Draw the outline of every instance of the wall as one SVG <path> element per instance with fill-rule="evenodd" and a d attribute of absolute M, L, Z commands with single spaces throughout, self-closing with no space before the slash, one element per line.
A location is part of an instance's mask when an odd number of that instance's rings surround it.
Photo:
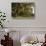
<path fill-rule="evenodd" d="M 31 31 L 46 31 L 46 7 L 45 3 L 46 5 L 46 0 L 0 0 L 0 10 L 1 10 L 6 13 L 7 18 L 8 22 L 6 20 L 5 25 L 6 28 L 7 26 L 9 30 L 10 27 L 11 30 L 20 31 L 20 37 L 23 36 L 23 35 L 28 33 L 29 32 L 30 34 Z M 31 20 L 26 19 L 28 20 L 23 20 L 13 19 L 11 16 L 11 3 L 14 2 L 25 2 L 23 1 L 28 2 L 35 2 L 36 8 L 36 12 L 35 10 L 36 16 L 35 14 L 35 19 L 29 19 Z M 3 30 L 1 29 L 0 29 L 1 32 Z M 16 36 L 17 37 L 17 33 Z M 12 29 L 12 27 L 13 27 L 13 28 Z M 25 31 L 26 31 L 26 32 L 25 33 Z M 45 33 L 46 32 L 44 32 L 44 33 Z M 18 40 L 19 39 L 17 39 L 17 40 Z M 18 45 L 17 44 L 17 46 L 18 46 Z"/>
<path fill-rule="evenodd" d="M 7 18 L 8 22 L 5 23 L 5 26 L 8 27 L 46 27 L 46 7 L 45 3 L 46 5 L 46 0 L 34 0 L 36 1 L 32 0 L 0 0 L 0 10 L 1 10 L 6 13 Z M 11 16 L 11 3 L 14 2 L 25 2 L 23 1 L 28 2 L 35 2 L 36 8 L 36 10 L 35 14 L 36 12 L 35 19 L 33 19 L 27 20 L 29 19 L 25 20 L 21 20 L 13 19 Z"/>
<path fill-rule="evenodd" d="M 16 30 L 15 28 L 12 28 L 12 29 L 8 29 L 11 30 L 11 32 L 9 32 L 9 35 L 13 39 L 13 46 L 20 46 L 21 44 L 20 44 L 20 41 L 23 36 L 28 36 L 29 35 L 29 36 L 33 36 L 34 37 L 34 36 L 39 39 L 37 40 L 44 41 L 44 36 L 45 36 L 46 31 L 32 31 L 28 29 L 26 31 L 25 28 L 22 28 L 21 30 L 20 29 L 19 30 Z M 0 31 L 0 43 L 1 43 L 1 39 L 6 39 L 4 38 L 4 35 L 7 35 L 6 32 L 4 32 L 4 30 L 2 29 L 3 31 Z M 41 40 L 41 39 L 43 39 Z M 19 31 L 20 30 L 20 31 Z M 24 31 L 23 30 L 24 30 Z"/>

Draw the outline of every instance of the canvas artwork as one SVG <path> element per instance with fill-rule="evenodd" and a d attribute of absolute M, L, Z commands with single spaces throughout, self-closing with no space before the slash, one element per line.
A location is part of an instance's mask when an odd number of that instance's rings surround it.
<path fill-rule="evenodd" d="M 35 17 L 35 3 L 31 2 L 33 3 L 17 3 L 13 2 L 11 5 L 11 11 L 12 9 L 11 15 L 13 18 L 20 19 L 31 19 Z"/>

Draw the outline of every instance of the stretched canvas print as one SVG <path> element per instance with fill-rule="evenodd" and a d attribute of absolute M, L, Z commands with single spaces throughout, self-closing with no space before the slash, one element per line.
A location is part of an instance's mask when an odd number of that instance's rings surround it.
<path fill-rule="evenodd" d="M 13 2 L 11 5 L 12 9 L 11 7 L 12 10 L 11 14 L 12 12 L 12 17 L 18 19 L 27 19 L 25 18 L 29 19 L 30 17 L 30 19 L 35 17 L 35 4 L 33 3 L 17 3 Z"/>

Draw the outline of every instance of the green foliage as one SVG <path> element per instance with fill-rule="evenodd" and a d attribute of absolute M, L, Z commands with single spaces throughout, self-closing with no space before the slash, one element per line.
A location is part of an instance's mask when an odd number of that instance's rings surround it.
<path fill-rule="evenodd" d="M 3 29 L 3 24 L 6 19 L 6 16 L 4 12 L 0 11 L 0 25 Z"/>

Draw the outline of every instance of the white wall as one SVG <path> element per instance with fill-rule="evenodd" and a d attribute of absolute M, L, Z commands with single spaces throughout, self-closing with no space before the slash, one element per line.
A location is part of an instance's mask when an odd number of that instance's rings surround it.
<path fill-rule="evenodd" d="M 46 7 L 45 3 L 46 5 L 46 0 L 0 0 L 0 10 L 4 11 L 6 14 L 8 20 L 9 21 L 5 23 L 5 26 L 8 27 L 46 27 Z M 11 3 L 14 2 L 35 2 L 36 7 L 36 11 L 35 14 L 36 12 L 35 19 L 31 20 L 33 19 L 27 20 L 21 20 L 13 19 L 11 16 Z"/>
<path fill-rule="evenodd" d="M 11 29 L 11 31 L 21 31 L 19 32 L 20 33 L 20 36 L 18 36 L 19 34 L 16 33 L 16 36 L 17 38 L 22 36 L 28 33 L 29 34 L 32 33 L 32 31 L 38 31 L 39 32 L 39 31 L 45 31 L 44 33 L 46 33 L 46 0 L 0 0 L 0 10 L 1 10 L 6 13 L 7 18 L 8 22 L 5 23 L 5 27 L 8 27 L 8 29 Z M 36 12 L 35 13 L 37 14 L 35 15 L 35 19 L 30 19 L 30 20 L 18 20 L 18 19 L 14 19 L 11 17 L 11 4 L 12 2 L 24 2 L 25 1 L 25 2 L 35 2 L 35 5 L 36 5 Z M 2 31 L 2 29 L 0 28 L 0 31 Z M 14 27 L 12 28 L 12 27 Z M 25 27 L 23 28 L 23 27 Z M 10 28 L 9 28 L 10 27 Z M 20 27 L 20 28 L 19 27 Z M 37 32 L 36 33 L 37 33 Z M 14 36 L 13 36 L 14 37 Z M 18 40 L 18 39 L 17 40 Z M 17 45 L 17 44 L 16 44 Z M 18 45 L 19 45 L 19 44 Z"/>
<path fill-rule="evenodd" d="M 24 31 L 26 30 L 23 31 L 15 30 L 15 27 L 14 30 L 13 29 L 10 33 L 9 31 L 9 35 L 13 40 L 13 46 L 20 46 L 20 44 L 21 46 L 20 41 L 23 36 L 31 36 L 29 37 L 33 36 L 34 38 L 34 36 L 38 38 L 38 40 L 40 40 L 41 42 L 41 38 L 43 42 L 43 40 L 44 36 L 46 32 L 46 31 L 32 31 L 28 30 Z M 0 32 L 0 42 L 1 44 L 1 39 L 5 40 L 3 39 L 5 39 L 4 36 L 4 35 L 8 35 L 7 34 L 6 32 L 3 31 L 5 30 L 1 31 Z M 21 30 L 23 30 L 22 28 Z"/>

